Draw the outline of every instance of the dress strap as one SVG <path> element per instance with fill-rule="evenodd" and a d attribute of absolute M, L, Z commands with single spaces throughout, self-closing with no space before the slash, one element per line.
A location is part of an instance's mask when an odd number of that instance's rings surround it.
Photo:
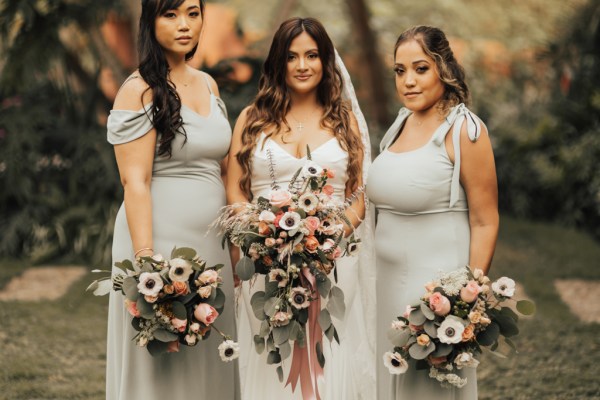
<path fill-rule="evenodd" d="M 460 189 L 460 170 L 461 162 L 460 137 L 462 126 L 466 122 L 468 136 L 471 142 L 476 142 L 482 133 L 481 121 L 462 103 L 453 108 L 446 118 L 446 120 L 442 126 L 447 128 L 438 130 L 434 135 L 433 141 L 439 146 L 443 145 L 446 136 L 452 126 L 452 138 L 455 156 L 454 166 L 452 176 L 450 198 L 450 209 L 454 206 L 458 200 Z"/>
<path fill-rule="evenodd" d="M 204 78 L 206 82 L 209 92 L 212 95 L 214 95 L 209 78 L 208 79 L 208 74 L 204 73 L 203 74 Z"/>
<path fill-rule="evenodd" d="M 394 142 L 398 135 L 398 134 L 406 119 L 412 112 L 406 108 L 401 108 L 398 113 L 398 115 L 393 123 L 385 134 L 380 143 L 380 152 L 385 150 Z"/>

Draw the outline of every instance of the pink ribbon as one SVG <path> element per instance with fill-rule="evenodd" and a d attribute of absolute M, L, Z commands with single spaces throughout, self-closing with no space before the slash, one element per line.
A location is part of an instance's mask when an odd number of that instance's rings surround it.
<path fill-rule="evenodd" d="M 316 294 L 316 299 L 312 300 L 308 310 L 309 314 L 308 323 L 308 330 L 310 337 L 310 357 L 307 346 L 302 348 L 295 342 L 290 371 L 286 385 L 291 384 L 293 393 L 299 379 L 304 400 L 321 400 L 318 389 L 318 379 L 323 377 L 323 370 L 318 361 L 316 350 L 316 344 L 322 341 L 323 333 L 318 321 L 321 308 L 320 296 L 316 284 L 316 280 L 308 268 L 303 268 L 302 273 L 308 282 L 312 291 Z"/>

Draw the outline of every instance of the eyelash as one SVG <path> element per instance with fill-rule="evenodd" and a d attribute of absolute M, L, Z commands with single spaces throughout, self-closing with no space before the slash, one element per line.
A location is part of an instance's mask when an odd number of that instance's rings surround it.
<path fill-rule="evenodd" d="M 420 66 L 416 68 L 416 70 L 418 74 L 422 74 L 426 73 L 429 69 L 428 67 L 424 66 Z M 394 72 L 396 75 L 400 75 L 405 72 L 403 69 L 399 68 L 394 68 Z"/>
<path fill-rule="evenodd" d="M 308 55 L 309 60 L 310 59 L 317 59 L 319 57 L 318 54 L 314 53 L 312 53 Z M 296 57 L 297 56 L 289 54 L 287 58 L 288 61 L 291 61 L 296 58 Z"/>
<path fill-rule="evenodd" d="M 164 14 L 164 17 L 169 18 L 176 17 L 176 14 L 173 12 L 168 12 Z M 191 17 L 196 17 L 200 16 L 200 13 L 196 11 L 189 13 L 190 18 Z"/>

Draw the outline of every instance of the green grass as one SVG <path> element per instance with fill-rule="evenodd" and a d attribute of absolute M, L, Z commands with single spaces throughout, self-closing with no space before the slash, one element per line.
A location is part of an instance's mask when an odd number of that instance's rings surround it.
<path fill-rule="evenodd" d="M 504 360 L 485 354 L 479 369 L 479 399 L 484 400 L 537 400 L 600 399 L 600 365 L 594 361 L 600 347 L 599 324 L 584 324 L 571 314 L 556 292 L 553 283 L 555 279 L 575 278 L 600 281 L 600 244 L 578 232 L 551 225 L 527 223 L 504 217 L 491 277 L 509 276 L 525 286 L 528 295 L 537 303 L 538 311 L 533 318 L 522 321 L 520 335 L 515 338 L 520 353 Z M 96 277 L 89 274 L 58 301 L 41 303 L 7 302 L 0 304 L 0 398 L 8 400 L 17 399 L 104 399 L 104 380 L 107 298 L 98 298 L 84 292 L 86 285 Z M 0 262 L 0 288 L 12 276 L 21 272 L 25 263 Z"/>

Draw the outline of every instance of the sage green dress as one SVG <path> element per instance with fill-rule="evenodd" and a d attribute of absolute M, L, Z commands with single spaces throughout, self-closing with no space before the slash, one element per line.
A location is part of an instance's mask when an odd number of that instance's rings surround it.
<path fill-rule="evenodd" d="M 224 281 L 222 287 L 227 297 L 224 312 L 217 318 L 215 325 L 228 334 L 235 335 L 233 282 L 228 253 L 221 248 L 220 238 L 212 231 L 206 236 L 208 226 L 216 217 L 220 208 L 226 204 L 224 187 L 221 177 L 220 162 L 228 152 L 231 138 L 231 131 L 222 101 L 211 92 L 210 113 L 203 117 L 182 104 L 181 113 L 187 137 L 185 144 L 183 135 L 178 134 L 172 142 L 172 158 L 155 157 L 151 185 L 154 251 L 168 258 L 174 246 L 194 248 L 209 265 L 220 263 L 226 264 L 221 273 Z M 132 340 L 136 333 L 131 324 L 131 317 L 125 309 L 122 294 L 112 291 L 110 295 L 108 321 L 106 398 L 110 400 L 219 399 L 239 399 L 239 381 L 236 361 L 227 363 L 221 361 L 217 348 L 223 339 L 213 331 L 209 339 L 192 347 L 181 345 L 179 352 L 152 357 L 146 349 L 138 347 Z M 152 125 L 145 111 L 151 110 L 149 105 L 140 111 L 112 110 L 108 122 L 108 141 L 112 144 L 120 144 L 135 140 L 152 130 Z M 135 257 L 123 205 L 116 218 L 112 254 L 113 262 Z"/>
<path fill-rule="evenodd" d="M 470 233 L 467 199 L 459 180 L 460 166 L 460 129 L 466 121 L 470 139 L 475 141 L 481 132 L 479 120 L 462 104 L 453 108 L 447 118 L 434 133 L 426 145 L 415 150 L 399 153 L 392 152 L 388 148 L 400 134 L 410 111 L 402 108 L 397 118 L 384 137 L 380 146 L 381 153 L 374 161 L 369 171 L 367 189 L 368 196 L 378 209 L 378 216 L 375 237 L 377 272 L 377 318 L 378 400 L 401 399 L 438 400 L 477 400 L 477 386 L 475 369 L 465 368 L 458 372 L 463 377 L 467 377 L 468 383 L 464 388 L 443 388 L 436 380 L 429 377 L 429 370 L 415 370 L 414 365 L 403 375 L 391 375 L 383 364 L 383 354 L 393 348 L 386 335 L 392 321 L 404 313 L 406 306 L 417 301 L 425 293 L 424 285 L 439 276 L 440 271 L 448 272 L 467 265 L 469 261 Z M 451 131 L 455 153 L 455 164 L 450 160 L 447 153 L 444 139 Z"/>

